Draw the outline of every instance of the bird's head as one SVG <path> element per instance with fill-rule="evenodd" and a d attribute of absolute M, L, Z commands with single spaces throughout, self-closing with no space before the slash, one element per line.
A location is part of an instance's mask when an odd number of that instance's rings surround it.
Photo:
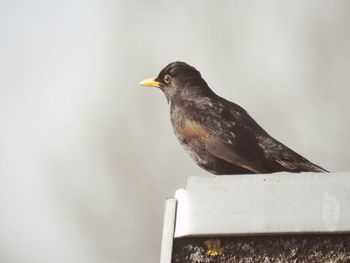
<path fill-rule="evenodd" d="M 157 87 L 161 89 L 164 93 L 168 101 L 172 101 L 179 98 L 189 98 L 192 96 L 204 95 L 212 92 L 209 88 L 207 84 L 201 76 L 200 72 L 193 67 L 183 62 L 173 62 L 163 68 L 159 74 L 156 78 L 150 78 L 145 80 L 140 83 L 141 86 L 148 86 Z"/>

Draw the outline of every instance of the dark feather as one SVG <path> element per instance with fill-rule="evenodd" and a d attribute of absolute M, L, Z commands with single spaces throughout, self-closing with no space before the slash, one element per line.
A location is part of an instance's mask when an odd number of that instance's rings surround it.
<path fill-rule="evenodd" d="M 212 91 L 196 69 L 183 62 L 173 62 L 163 69 L 156 79 L 171 105 L 171 119 L 175 133 L 181 143 L 198 165 L 212 173 L 219 174 L 262 173 L 268 173 L 284 171 L 295 172 L 311 171 L 316 172 L 326 172 L 328 171 L 310 162 L 306 159 L 273 138 L 251 118 L 247 112 L 237 104 L 226 100 L 218 96 Z M 165 76 L 170 77 L 171 81 L 163 81 Z"/>

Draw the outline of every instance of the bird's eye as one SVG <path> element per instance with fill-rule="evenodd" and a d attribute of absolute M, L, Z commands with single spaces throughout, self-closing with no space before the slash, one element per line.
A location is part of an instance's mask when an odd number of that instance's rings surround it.
<path fill-rule="evenodd" d="M 167 85 L 168 84 L 171 82 L 171 76 L 167 74 L 164 76 L 164 81 Z"/>

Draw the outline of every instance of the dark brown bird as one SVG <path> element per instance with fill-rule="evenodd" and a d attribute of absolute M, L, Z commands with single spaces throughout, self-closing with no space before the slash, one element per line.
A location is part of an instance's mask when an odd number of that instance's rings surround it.
<path fill-rule="evenodd" d="M 163 91 L 170 105 L 170 115 L 175 134 L 184 148 L 199 166 L 212 173 L 220 175 L 225 174 L 271 173 L 283 171 L 294 172 L 328 172 L 320 166 L 314 164 L 273 138 L 251 118 L 247 112 L 238 105 L 215 94 L 209 87 L 199 72 L 193 67 L 183 62 L 173 62 L 164 68 L 157 77 L 144 80 L 139 85 L 158 87 Z"/>

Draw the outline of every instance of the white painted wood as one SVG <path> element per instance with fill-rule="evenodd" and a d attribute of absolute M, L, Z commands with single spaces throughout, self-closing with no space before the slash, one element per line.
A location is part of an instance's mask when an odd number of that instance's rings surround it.
<path fill-rule="evenodd" d="M 170 198 L 166 200 L 165 204 L 165 208 L 163 226 L 162 242 L 161 246 L 161 250 L 160 263 L 171 263 L 172 252 L 173 244 L 174 232 L 175 224 L 176 210 L 176 206 L 177 202 L 175 198 Z"/>
<path fill-rule="evenodd" d="M 176 192 L 176 199 L 178 199 L 175 232 L 175 237 L 194 235 L 234 235 L 284 233 L 327 233 L 350 232 L 350 173 L 303 173 L 299 174 L 283 173 L 262 175 L 206 176 L 197 176 L 188 178 L 186 189 L 181 189 Z"/>

